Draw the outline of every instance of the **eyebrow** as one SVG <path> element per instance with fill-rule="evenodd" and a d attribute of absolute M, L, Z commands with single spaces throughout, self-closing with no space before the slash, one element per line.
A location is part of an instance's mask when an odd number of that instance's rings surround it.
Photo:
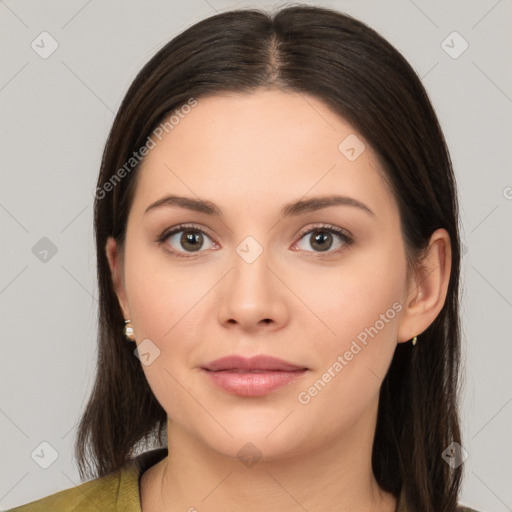
<path fill-rule="evenodd" d="M 373 217 L 376 214 L 367 206 L 363 203 L 351 197 L 336 195 L 327 195 L 303 200 L 299 200 L 285 205 L 281 211 L 281 217 L 295 216 L 333 206 L 351 206 L 362 210 Z M 222 213 L 219 207 L 210 201 L 206 200 L 174 195 L 168 195 L 156 201 L 146 208 L 145 213 L 160 207 L 170 207 L 175 206 L 222 218 Z"/>

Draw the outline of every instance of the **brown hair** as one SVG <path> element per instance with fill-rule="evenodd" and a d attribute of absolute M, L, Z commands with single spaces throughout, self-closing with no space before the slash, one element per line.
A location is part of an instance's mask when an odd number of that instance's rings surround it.
<path fill-rule="evenodd" d="M 456 191 L 450 158 L 437 118 L 419 78 L 401 54 L 371 28 L 353 18 L 330 9 L 301 5 L 281 9 L 272 14 L 256 10 L 237 10 L 215 15 L 190 27 L 166 44 L 139 72 L 125 96 L 114 121 L 103 153 L 95 204 L 95 222 L 99 294 L 99 336 L 97 376 L 91 396 L 80 422 L 75 448 L 81 476 L 102 476 L 121 467 L 133 454 L 138 444 L 152 441 L 161 444 L 168 416 L 150 390 L 139 361 L 121 333 L 124 319 L 115 294 L 105 250 L 107 238 L 113 235 L 122 249 L 128 215 L 134 194 L 138 165 L 114 182 L 115 174 L 146 141 L 151 132 L 173 111 L 191 99 L 226 91 L 249 94 L 262 87 L 273 86 L 315 96 L 354 126 L 378 153 L 400 208 L 403 237 L 409 254 L 417 257 L 426 246 L 433 231 L 442 227 L 449 232 L 452 250 L 452 267 L 447 297 L 441 313 L 421 336 L 418 345 L 398 344 L 389 372 L 382 383 L 372 461 L 375 477 L 382 488 L 398 496 L 402 488 L 412 509 L 422 512 L 446 512 L 455 510 L 461 477 L 461 468 L 451 468 L 440 455 L 452 441 L 460 442 L 457 402 L 460 341 L 458 300 L 460 254 Z M 90 458 L 94 471 L 85 469 Z"/>

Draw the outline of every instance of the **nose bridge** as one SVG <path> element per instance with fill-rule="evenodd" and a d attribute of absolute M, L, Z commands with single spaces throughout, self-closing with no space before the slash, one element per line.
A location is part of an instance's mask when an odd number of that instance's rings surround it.
<path fill-rule="evenodd" d="M 259 322 L 267 324 L 271 321 L 277 323 L 283 322 L 286 315 L 285 299 L 280 288 L 280 284 L 270 269 L 272 258 L 269 250 L 261 244 L 252 236 L 248 236 L 238 244 L 230 260 L 231 272 L 226 276 L 220 295 L 219 313 L 221 322 L 235 322 L 247 328 L 258 326 Z"/>

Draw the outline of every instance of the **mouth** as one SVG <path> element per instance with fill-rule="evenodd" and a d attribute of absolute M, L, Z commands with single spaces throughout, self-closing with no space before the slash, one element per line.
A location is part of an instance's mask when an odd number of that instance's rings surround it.
<path fill-rule="evenodd" d="M 211 371 L 233 371 L 262 373 L 272 371 L 286 371 L 305 370 L 307 368 L 296 365 L 284 360 L 270 356 L 264 355 L 259 355 L 249 358 L 236 355 L 231 355 L 210 362 L 202 368 Z"/>
<path fill-rule="evenodd" d="M 226 392 L 240 396 L 251 397 L 263 396 L 291 383 L 306 373 L 308 369 L 274 357 L 261 355 L 249 358 L 233 355 L 213 361 L 202 367 L 203 372 L 209 377 L 210 382 Z"/>

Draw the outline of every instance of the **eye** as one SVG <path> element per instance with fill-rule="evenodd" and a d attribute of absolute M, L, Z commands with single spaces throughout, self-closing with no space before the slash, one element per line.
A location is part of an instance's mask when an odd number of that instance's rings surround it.
<path fill-rule="evenodd" d="M 158 241 L 171 247 L 171 252 L 177 256 L 188 257 L 187 253 L 191 254 L 204 251 L 201 251 L 206 241 L 208 241 L 212 244 L 210 248 L 217 248 L 218 246 L 204 231 L 197 226 L 193 225 L 179 225 L 172 229 L 164 232 L 161 236 Z"/>
<path fill-rule="evenodd" d="M 171 247 L 170 252 L 179 257 L 189 257 L 197 253 L 203 252 L 205 242 L 210 242 L 210 248 L 219 248 L 219 245 L 215 242 L 197 225 L 179 225 L 166 231 L 159 237 L 158 242 Z M 300 240 L 296 245 L 300 250 L 304 250 L 308 252 L 325 253 L 331 254 L 336 253 L 353 243 L 351 236 L 344 230 L 336 226 L 330 225 L 319 225 L 300 234 Z M 314 250 L 312 252 L 304 246 L 303 240 Z"/>
<path fill-rule="evenodd" d="M 313 252 L 324 253 L 337 253 L 346 246 L 350 246 L 353 242 L 352 238 L 342 229 L 338 227 L 330 225 L 321 225 L 300 234 L 302 240 L 304 239 L 306 244 L 313 248 Z M 306 247 L 298 245 L 302 242 L 299 241 L 296 245 L 302 250 L 310 252 Z M 334 244 L 334 250 L 331 250 L 333 246 Z"/>

